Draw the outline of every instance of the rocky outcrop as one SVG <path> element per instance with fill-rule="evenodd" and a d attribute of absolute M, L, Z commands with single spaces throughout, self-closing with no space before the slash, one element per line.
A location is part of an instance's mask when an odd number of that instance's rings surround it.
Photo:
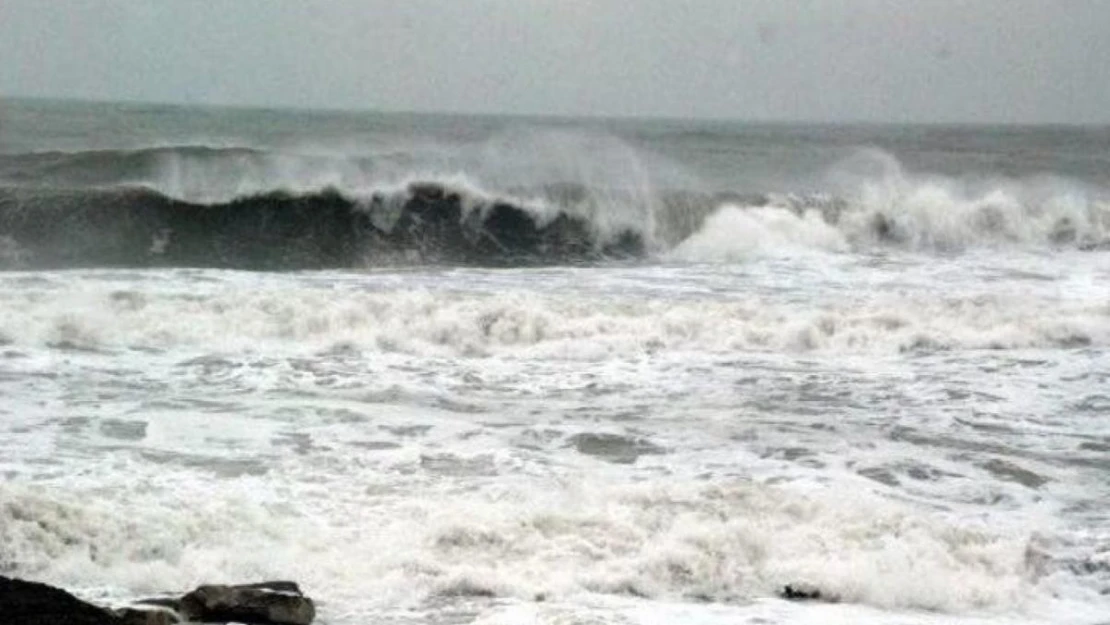
<path fill-rule="evenodd" d="M 315 606 L 311 599 L 304 596 L 296 583 L 284 581 L 234 586 L 215 585 L 202 586 L 182 597 L 179 609 L 189 620 L 208 623 L 236 622 L 251 625 L 309 625 L 315 617 Z"/>
<path fill-rule="evenodd" d="M 63 590 L 39 583 L 0 577 L 0 625 L 175 625 L 179 623 L 242 623 L 248 625 L 310 625 L 316 615 L 313 601 L 304 595 L 296 583 L 285 581 L 240 585 L 210 585 L 202 586 L 180 597 L 170 597 L 142 600 L 129 607 L 107 609 L 83 601 Z"/>
<path fill-rule="evenodd" d="M 0 621 L 6 625 L 124 625 L 123 621 L 101 608 L 80 600 L 66 591 L 43 584 L 8 578 L 0 576 Z"/>
<path fill-rule="evenodd" d="M 780 598 L 792 601 L 821 601 L 833 603 L 840 601 L 838 597 L 823 592 L 816 587 L 809 584 L 801 583 L 799 584 L 791 584 L 785 585 L 779 593 Z"/>
<path fill-rule="evenodd" d="M 128 607 L 111 610 L 112 614 L 120 619 L 121 625 L 175 625 L 183 621 L 181 615 L 174 610 L 155 606 L 142 606 L 140 607 Z"/>

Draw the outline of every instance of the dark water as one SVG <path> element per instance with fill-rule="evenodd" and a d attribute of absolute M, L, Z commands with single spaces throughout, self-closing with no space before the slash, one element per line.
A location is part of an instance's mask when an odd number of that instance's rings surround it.
<path fill-rule="evenodd" d="M 195 266 L 284 269 L 432 263 L 500 265 L 577 262 L 650 257 L 679 245 L 722 206 L 778 206 L 799 214 L 814 212 L 855 239 L 882 244 L 944 248 L 1000 239 L 1091 248 L 1106 245 L 1110 134 L 1107 128 L 893 126 L 802 126 L 699 122 L 479 117 L 228 109 L 38 101 L 5 101 L 0 111 L 0 261 L 6 267 Z M 966 232 L 957 242 L 921 223 L 920 213 L 960 213 Z"/>

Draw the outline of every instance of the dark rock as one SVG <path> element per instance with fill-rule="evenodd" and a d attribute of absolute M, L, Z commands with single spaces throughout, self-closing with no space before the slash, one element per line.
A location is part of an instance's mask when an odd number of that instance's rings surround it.
<path fill-rule="evenodd" d="M 783 587 L 779 594 L 780 598 L 793 601 L 805 601 L 814 600 L 835 601 L 835 598 L 829 596 L 824 594 L 817 588 L 807 584 L 788 584 Z"/>
<path fill-rule="evenodd" d="M 493 598 L 498 596 L 496 589 L 472 580 L 466 579 L 461 579 L 445 585 L 436 592 L 436 596 L 447 598 Z"/>
<path fill-rule="evenodd" d="M 202 586 L 182 597 L 181 610 L 188 620 L 210 623 L 218 622 L 224 623 L 233 621 L 250 625 L 309 625 L 315 617 L 315 608 L 312 600 L 303 595 L 295 582 L 280 581 L 255 584 L 228 586 L 218 585 Z"/>
<path fill-rule="evenodd" d="M 279 592 L 290 593 L 299 595 L 303 594 L 297 583 L 292 581 L 269 581 L 253 584 L 237 585 L 238 588 L 261 590 L 268 590 L 274 592 Z"/>
<path fill-rule="evenodd" d="M 176 611 L 162 607 L 151 606 L 149 607 L 129 607 L 112 610 L 112 614 L 119 618 L 122 625 L 174 625 L 183 621 Z"/>
<path fill-rule="evenodd" d="M 103 609 L 78 599 L 66 591 L 43 584 L 2 577 L 0 577 L 0 621 L 5 625 L 126 625 L 121 619 Z"/>
<path fill-rule="evenodd" d="M 161 598 L 145 599 L 130 607 L 111 610 L 81 601 L 66 591 L 40 583 L 29 582 L 0 576 L 0 625 L 174 625 L 185 622 L 218 623 L 236 622 L 251 625 L 309 625 L 315 617 L 315 608 L 312 600 L 304 596 L 295 582 L 279 581 L 233 586 L 202 586 L 180 598 Z"/>

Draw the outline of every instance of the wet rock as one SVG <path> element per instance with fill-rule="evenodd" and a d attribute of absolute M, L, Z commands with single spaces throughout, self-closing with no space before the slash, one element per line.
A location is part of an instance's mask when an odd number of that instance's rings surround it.
<path fill-rule="evenodd" d="M 444 585 L 435 593 L 437 597 L 450 598 L 493 598 L 498 596 L 496 589 L 478 581 L 464 578 L 453 581 Z"/>
<path fill-rule="evenodd" d="M 817 588 L 808 584 L 791 584 L 785 585 L 779 594 L 780 598 L 793 601 L 811 601 L 815 600 L 830 601 L 836 601 L 834 597 L 824 594 Z"/>
<path fill-rule="evenodd" d="M 243 585 L 216 585 L 202 586 L 181 598 L 181 610 L 188 620 L 209 623 L 220 623 L 235 622 L 250 625 L 309 625 L 315 617 L 315 607 L 312 600 L 304 596 L 295 582 L 277 581 Z"/>
<path fill-rule="evenodd" d="M 147 607 L 129 607 L 112 610 L 112 614 L 116 616 L 122 625 L 175 625 L 182 622 L 181 616 L 176 612 L 168 608 L 153 606 Z"/>
<path fill-rule="evenodd" d="M 142 600 L 129 607 L 114 609 L 103 608 L 80 600 L 63 590 L 43 584 L 8 578 L 0 576 L 0 625 L 175 625 L 188 622 L 207 623 L 241 623 L 247 625 L 310 625 L 315 616 L 313 601 L 303 595 L 296 583 L 283 581 L 231 586 L 202 586 L 180 598 L 158 598 Z"/>
<path fill-rule="evenodd" d="M 123 620 L 103 609 L 78 599 L 66 591 L 43 584 L 4 577 L 0 577 L 0 621 L 7 625 L 126 625 Z"/>

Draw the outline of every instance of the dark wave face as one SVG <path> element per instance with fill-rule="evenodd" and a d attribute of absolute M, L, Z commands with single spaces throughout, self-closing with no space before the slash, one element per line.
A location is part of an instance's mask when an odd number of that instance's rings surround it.
<path fill-rule="evenodd" d="M 857 129 L 711 127 L 693 130 L 650 125 L 619 139 L 603 129 L 495 133 L 490 121 L 442 119 L 429 135 L 425 119 L 367 117 L 365 129 L 352 117 L 300 117 L 291 114 L 229 113 L 211 143 L 171 143 L 208 131 L 209 116 L 178 111 L 167 119 L 183 126 L 170 133 L 162 116 L 137 130 L 125 125 L 92 133 L 86 114 L 62 124 L 53 143 L 35 138 L 54 125 L 29 121 L 13 142 L 10 121 L 0 136 L 0 269 L 179 266 L 275 270 L 366 267 L 422 263 L 484 265 L 589 263 L 643 257 L 708 263 L 743 257 L 752 241 L 776 241 L 786 247 L 814 246 L 837 252 L 889 247 L 949 253 L 980 246 L 1021 245 L 1044 248 L 1101 249 L 1110 246 L 1110 188 L 1095 171 L 1105 171 L 1104 135 L 1081 132 L 979 130 L 976 134 L 990 160 L 942 149 L 948 139 L 936 130 L 903 138 L 904 132 Z M 912 172 L 891 152 L 876 148 L 840 149 L 840 143 L 858 141 L 890 142 L 907 153 Z M 303 133 L 306 149 L 267 134 L 272 126 L 279 136 Z M 258 137 L 239 140 L 231 130 L 251 123 Z M 1061 158 L 1029 160 L 1030 143 Z M 1061 175 L 1040 169 L 1054 162 L 1071 163 Z M 363 128 L 343 144 L 353 127 Z"/>
<path fill-rule="evenodd" d="M 376 194 L 365 200 L 354 200 L 334 190 L 302 194 L 277 191 L 214 204 L 189 203 L 143 188 L 66 191 L 0 189 L 0 262 L 10 268 L 190 266 L 254 269 L 306 269 L 404 263 L 432 263 L 498 265 L 581 262 L 636 256 L 645 252 L 642 236 L 627 230 L 601 240 L 586 219 L 562 213 L 541 220 L 534 212 L 503 199 L 479 201 L 459 191 L 438 183 L 414 183 L 392 195 Z"/>

